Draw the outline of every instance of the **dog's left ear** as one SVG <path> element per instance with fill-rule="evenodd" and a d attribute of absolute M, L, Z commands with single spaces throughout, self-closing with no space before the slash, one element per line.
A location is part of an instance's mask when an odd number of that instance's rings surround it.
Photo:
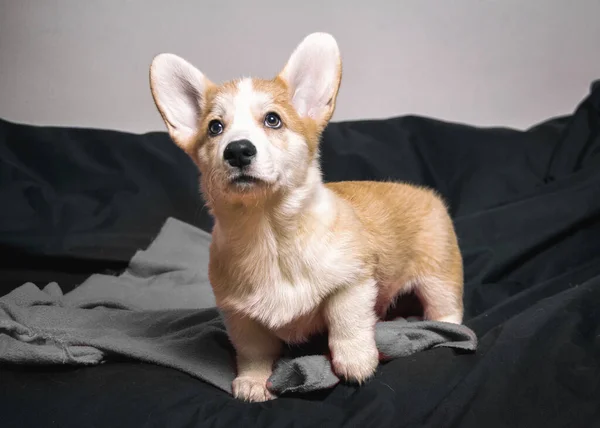
<path fill-rule="evenodd" d="M 311 117 L 319 126 L 324 127 L 331 118 L 334 112 L 337 95 L 341 81 L 342 69 L 340 52 L 336 40 L 328 33 L 314 33 L 307 36 L 295 49 L 284 68 L 278 76 L 286 82 L 289 89 L 293 106 L 301 117 Z"/>
<path fill-rule="evenodd" d="M 206 93 L 214 84 L 201 72 L 190 63 L 174 54 L 163 53 L 158 55 L 153 59 L 150 69 L 150 80 L 151 92 L 156 105 L 166 125 L 172 140 L 181 148 L 187 151 L 192 147 L 198 135 L 201 115 L 206 103 Z"/>

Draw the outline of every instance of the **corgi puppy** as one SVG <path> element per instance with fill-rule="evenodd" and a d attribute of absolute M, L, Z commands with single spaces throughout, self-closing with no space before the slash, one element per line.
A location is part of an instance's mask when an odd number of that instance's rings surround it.
<path fill-rule="evenodd" d="M 422 303 L 425 319 L 461 324 L 463 316 L 463 264 L 453 225 L 444 202 L 432 190 L 400 183 L 366 181 L 323 183 L 319 160 L 319 139 L 334 111 L 342 74 L 340 51 L 334 37 L 323 32 L 308 35 L 296 48 L 280 73 L 271 80 L 244 78 L 216 85 L 186 60 L 169 53 L 154 57 L 149 71 L 152 96 L 173 141 L 191 157 L 201 172 L 201 189 L 214 220 L 208 275 L 236 355 L 237 375 L 232 385 L 232 395 L 245 401 L 260 402 L 274 398 L 268 387 L 268 379 L 285 343 L 301 343 L 317 333 L 327 333 L 333 371 L 344 380 L 360 384 L 373 376 L 379 363 L 374 330 L 377 321 L 384 318 L 400 293 L 414 292 Z"/>

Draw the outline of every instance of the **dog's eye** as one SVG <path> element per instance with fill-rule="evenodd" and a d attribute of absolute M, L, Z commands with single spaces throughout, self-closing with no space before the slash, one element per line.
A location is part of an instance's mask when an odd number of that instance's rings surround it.
<path fill-rule="evenodd" d="M 282 123 L 280 118 L 279 115 L 273 112 L 269 112 L 265 117 L 265 118 L 264 122 L 266 126 L 270 128 L 277 129 L 281 127 Z"/>
<path fill-rule="evenodd" d="M 223 123 L 218 120 L 211 120 L 208 126 L 208 130 L 211 135 L 214 136 L 218 135 L 222 133 L 224 128 Z"/>

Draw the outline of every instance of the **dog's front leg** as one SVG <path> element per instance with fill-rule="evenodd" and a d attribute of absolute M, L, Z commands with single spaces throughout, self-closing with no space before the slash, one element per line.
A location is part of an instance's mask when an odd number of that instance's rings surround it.
<path fill-rule="evenodd" d="M 276 398 L 268 391 L 267 382 L 272 373 L 274 364 L 280 355 L 282 347 L 282 343 L 278 338 L 257 322 L 248 317 L 235 313 L 225 313 L 225 320 L 228 334 L 236 352 L 237 368 L 237 375 L 232 384 L 232 392 L 235 397 L 244 400 L 254 402 L 261 402 Z"/>
<path fill-rule="evenodd" d="M 376 282 L 370 279 L 340 290 L 329 298 L 326 304 L 325 311 L 328 325 L 329 343 L 333 369 L 336 374 L 348 381 L 362 383 L 374 374 L 379 362 L 379 356 L 375 341 L 375 324 L 377 320 L 374 309 L 377 293 Z"/>

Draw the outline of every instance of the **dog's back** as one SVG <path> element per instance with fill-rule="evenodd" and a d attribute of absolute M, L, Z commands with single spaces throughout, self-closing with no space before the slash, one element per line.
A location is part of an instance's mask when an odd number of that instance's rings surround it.
<path fill-rule="evenodd" d="M 368 236 L 367 240 L 376 260 L 376 277 L 379 283 L 380 291 L 377 306 L 378 315 L 382 316 L 399 293 L 411 291 L 417 284 L 416 293 L 427 293 L 427 284 L 433 281 L 445 283 L 443 288 L 448 288 L 448 298 L 453 306 L 459 305 L 461 309 L 463 277 L 462 258 L 450 216 L 444 202 L 436 192 L 430 189 L 401 183 L 365 181 L 350 181 L 327 183 L 326 186 L 351 206 L 362 224 Z M 430 318 L 437 318 L 443 314 L 428 313 Z M 433 312 L 437 312 L 432 308 L 424 308 Z M 436 293 L 440 293 L 436 286 Z"/>

